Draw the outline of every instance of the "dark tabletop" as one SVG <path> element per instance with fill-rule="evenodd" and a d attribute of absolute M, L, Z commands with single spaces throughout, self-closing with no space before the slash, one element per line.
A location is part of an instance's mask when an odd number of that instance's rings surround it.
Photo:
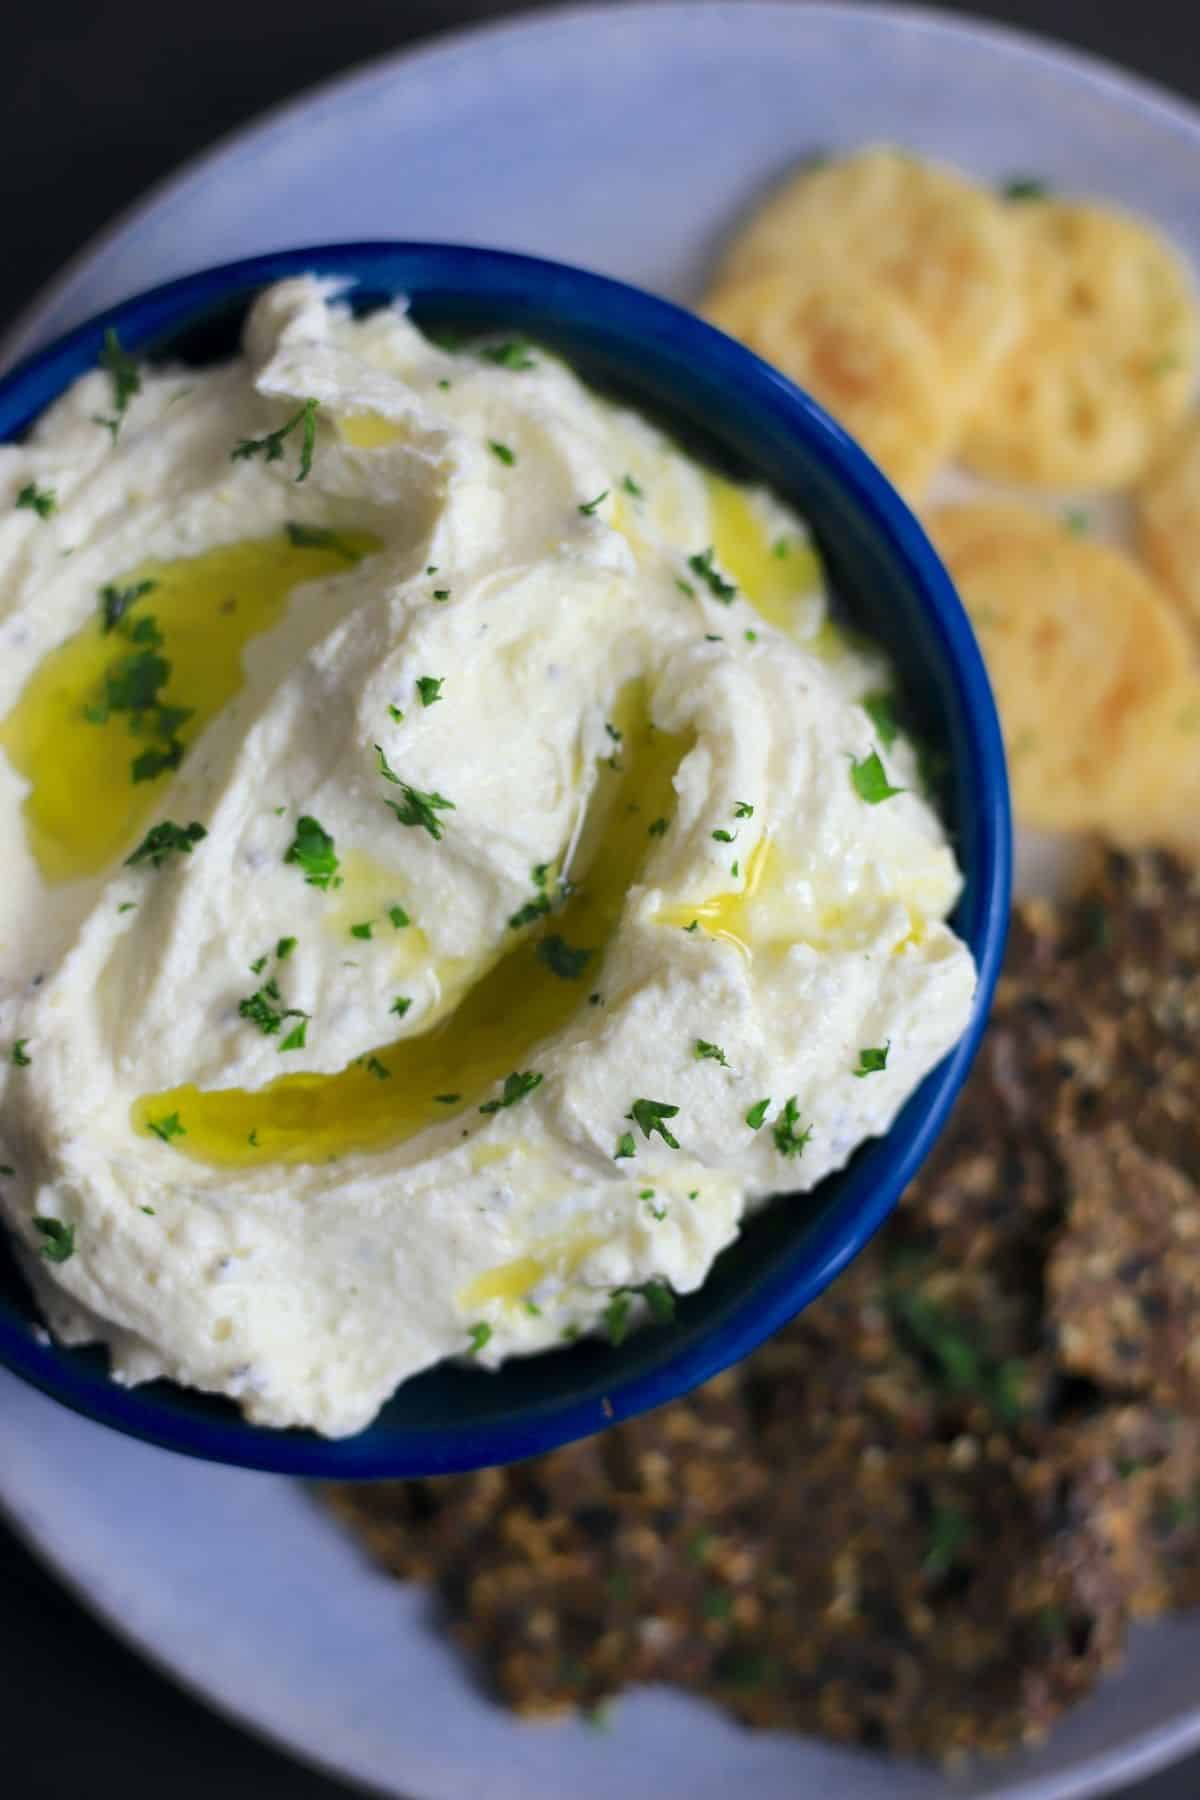
<path fill-rule="evenodd" d="M 47 7 L 9 5 L 0 28 L 0 191 L 7 196 L 3 255 L 0 259 L 0 331 L 65 259 L 152 182 L 261 110 L 351 65 L 438 30 L 516 10 L 499 0 L 285 0 L 204 0 L 194 5 L 145 0 L 57 0 Z M 107 1792 L 119 1782 L 125 1800 L 210 1800 L 338 1800 L 350 1791 L 285 1760 L 210 1713 L 150 1670 L 88 1617 L 0 1526 L 0 1792 L 14 1800 L 58 1800 Z M 992 16 L 1085 46 L 1200 99 L 1200 19 L 1195 0 L 992 0 Z M 1132 1790 L 1120 1800 L 1193 1800 L 1200 1791 L 1200 1762 Z"/>

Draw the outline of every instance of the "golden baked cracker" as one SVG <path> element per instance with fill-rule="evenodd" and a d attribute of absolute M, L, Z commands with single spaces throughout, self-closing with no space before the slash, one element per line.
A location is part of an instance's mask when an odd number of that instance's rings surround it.
<path fill-rule="evenodd" d="M 867 284 L 901 301 L 936 343 L 941 363 L 941 379 L 959 390 L 961 403 L 970 406 L 1020 327 L 1019 270 L 1013 242 L 1018 233 L 1009 207 L 959 173 L 889 146 L 871 146 L 831 162 L 801 169 L 778 186 L 728 248 L 717 283 L 721 287 L 771 273 L 813 269 L 829 274 L 852 271 Z"/>
<path fill-rule="evenodd" d="M 710 321 L 739 339 L 818 399 L 881 465 L 890 478 L 911 497 L 919 496 L 932 474 L 950 453 L 959 425 L 959 412 L 940 377 L 939 357 L 931 338 L 898 301 L 852 272 L 814 268 L 770 275 L 715 290 L 704 310 Z"/>
<path fill-rule="evenodd" d="M 985 476 L 1053 487 L 1109 489 L 1137 481 L 1162 441 L 1181 420 L 1194 387 L 1200 348 L 1200 317 L 1191 274 L 1173 247 L 1150 225 L 1114 209 L 1064 200 L 1014 202 L 1023 272 L 1025 325 L 988 383 L 971 418 L 962 449 L 969 465 Z"/>
<path fill-rule="evenodd" d="M 1139 548 L 1153 572 L 1190 615 L 1195 624 L 1200 627 L 1200 414 L 1195 414 L 1152 466 L 1138 495 L 1137 526 Z"/>
<path fill-rule="evenodd" d="M 1055 830 L 1104 830 L 1123 842 L 1176 841 L 1182 828 L 1179 805 L 1168 791 L 1172 755 L 1176 760 L 1174 784 L 1200 794 L 1200 730 L 1186 731 L 1181 722 L 1194 682 L 1189 641 L 1173 609 L 1151 580 L 1120 550 L 1075 534 L 1064 523 L 1012 502 L 984 502 L 942 507 L 928 525 L 977 629 L 1001 713 L 1017 817 L 1029 825 Z"/>

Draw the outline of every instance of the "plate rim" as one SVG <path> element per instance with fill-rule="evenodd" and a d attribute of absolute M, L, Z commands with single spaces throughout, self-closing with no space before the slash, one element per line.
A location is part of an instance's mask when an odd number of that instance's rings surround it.
<path fill-rule="evenodd" d="M 340 105 L 351 92 L 386 82 L 438 57 L 494 43 L 625 15 L 683 12 L 795 15 L 794 0 L 618 0 L 618 4 L 588 4 L 585 0 L 428 33 L 410 45 L 360 60 L 243 121 L 141 191 L 40 284 L 0 338 L 0 370 L 47 342 L 38 321 L 63 298 L 76 278 L 131 225 L 153 209 L 176 200 L 257 141 L 294 128 L 315 106 Z M 970 13 L 950 14 L 928 5 L 891 5 L 881 0 L 806 0 L 805 13 L 830 20 L 876 18 L 881 27 L 913 30 L 985 49 L 991 45 L 1021 52 L 1034 63 L 1074 77 L 1123 106 L 1157 118 L 1200 141 L 1200 107 L 1167 85 L 1059 38 Z M 96 1593 L 72 1568 L 58 1543 L 39 1530 L 36 1514 L 6 1491 L 0 1465 L 0 1512 L 18 1538 L 86 1610 L 124 1644 L 191 1696 L 288 1757 L 365 1794 L 399 1800 L 400 1789 L 379 1786 L 328 1761 L 227 1694 L 215 1692 L 179 1667 L 166 1649 L 124 1619 L 115 1597 Z M 1200 1704 L 1193 1713 L 1149 1729 L 1063 1773 L 1024 1780 L 996 1794 L 995 1800 L 1099 1800 L 1119 1783 L 1133 1782 L 1163 1770 L 1200 1747 Z"/>

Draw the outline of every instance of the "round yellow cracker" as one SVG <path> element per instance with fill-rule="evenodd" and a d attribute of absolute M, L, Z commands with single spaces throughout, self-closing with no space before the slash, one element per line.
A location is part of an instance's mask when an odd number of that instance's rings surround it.
<path fill-rule="evenodd" d="M 1025 326 L 995 371 L 973 413 L 963 443 L 964 458 L 979 474 L 1048 487 L 1109 489 L 1132 483 L 1142 474 L 1158 446 L 1182 418 L 1194 387 L 1200 344 L 1200 324 L 1191 273 L 1171 245 L 1148 224 L 1116 210 L 1095 205 L 1052 200 L 1015 203 L 1024 291 Z"/>
<path fill-rule="evenodd" d="M 1192 418 L 1153 465 L 1138 495 L 1137 524 L 1139 548 L 1155 575 L 1186 610 L 1195 624 L 1200 627 L 1200 413 Z"/>
<path fill-rule="evenodd" d="M 964 407 L 972 404 L 1020 327 L 1019 270 L 1014 250 L 1015 227 L 1009 210 L 994 195 L 952 170 L 888 146 L 872 146 L 824 165 L 802 168 L 777 187 L 730 245 L 720 269 L 719 286 L 783 271 L 816 269 L 830 274 L 852 270 L 863 282 L 902 302 L 938 347 L 942 381 L 954 386 Z"/>
<path fill-rule="evenodd" d="M 1157 586 L 1121 550 L 1080 537 L 1059 521 L 1012 502 L 981 502 L 940 508 L 929 522 L 930 533 L 956 583 L 978 634 L 999 705 L 1006 744 L 1015 811 L 1023 823 L 1051 830 L 1104 830 L 1124 842 L 1171 841 L 1179 820 L 1177 804 L 1164 792 L 1172 750 L 1177 758 L 1175 778 L 1200 791 L 1200 731 L 1183 729 L 1179 721 L 1195 687 L 1188 636 Z"/>
<path fill-rule="evenodd" d="M 710 321 L 748 345 L 822 403 L 911 498 L 919 496 L 932 474 L 948 455 L 958 428 L 959 414 L 940 380 L 937 351 L 928 335 L 898 302 L 853 274 L 812 269 L 774 275 L 716 290 L 704 309 Z"/>

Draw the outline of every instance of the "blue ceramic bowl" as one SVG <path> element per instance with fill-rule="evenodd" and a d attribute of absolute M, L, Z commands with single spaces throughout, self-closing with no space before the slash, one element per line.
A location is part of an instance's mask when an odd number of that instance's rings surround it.
<path fill-rule="evenodd" d="M 101 1350 L 68 1350 L 40 1342 L 30 1298 L 6 1253 L 0 1252 L 0 1361 L 67 1405 L 126 1433 L 208 1459 L 308 1477 L 396 1477 L 494 1464 L 538 1453 L 675 1398 L 743 1356 L 813 1299 L 876 1232 L 935 1140 L 973 1057 L 1002 955 L 1010 897 L 1010 825 L 1005 765 L 997 716 L 980 653 L 952 585 L 915 518 L 873 463 L 814 402 L 742 347 L 677 307 L 615 282 L 553 263 L 483 250 L 383 242 L 302 249 L 237 262 L 169 283 L 115 307 L 31 358 L 0 383 L 0 440 L 16 438 L 75 378 L 96 365 L 106 327 L 139 354 L 201 361 L 232 353 L 247 306 L 261 289 L 280 278 L 311 272 L 344 278 L 352 305 L 365 309 L 407 294 L 418 320 L 458 330 L 508 329 L 560 351 L 586 379 L 653 415 L 709 462 L 760 478 L 808 519 L 819 541 L 834 590 L 851 619 L 886 648 L 896 667 L 908 719 L 944 762 L 943 808 L 966 879 L 954 923 L 974 953 L 981 977 L 974 1015 L 964 1039 L 911 1097 L 886 1138 L 869 1143 L 811 1195 L 768 1206 L 719 1259 L 701 1292 L 680 1300 L 675 1325 L 637 1332 L 619 1348 L 589 1342 L 508 1364 L 499 1374 L 447 1365 L 406 1383 L 365 1433 L 340 1441 L 253 1426 L 224 1402 L 162 1382 L 127 1390 L 111 1382 Z"/>

